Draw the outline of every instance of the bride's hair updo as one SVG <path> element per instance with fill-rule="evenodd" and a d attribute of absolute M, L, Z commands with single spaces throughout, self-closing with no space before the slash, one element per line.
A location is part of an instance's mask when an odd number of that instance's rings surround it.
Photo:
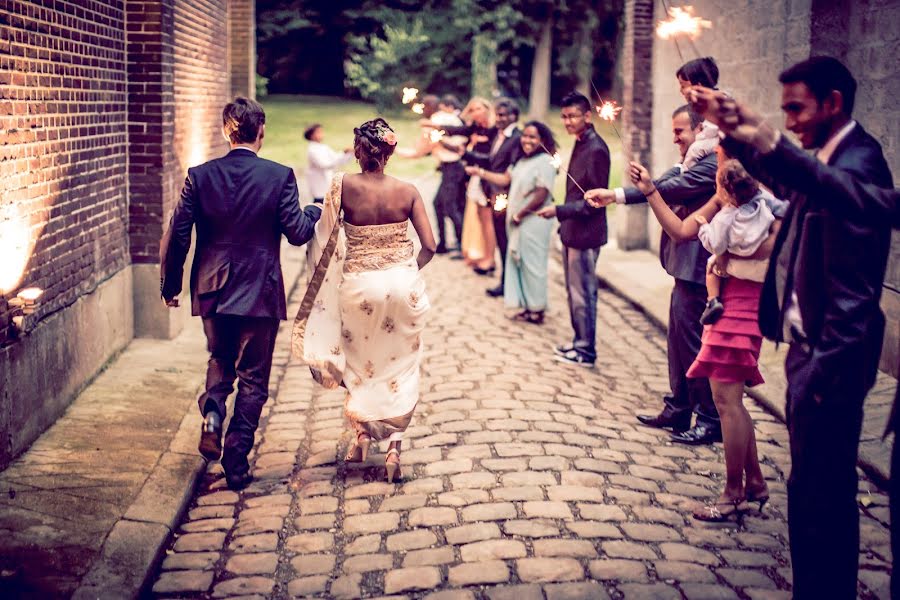
<path fill-rule="evenodd" d="M 363 171 L 375 171 L 383 168 L 396 148 L 397 140 L 395 133 L 384 119 L 377 118 L 366 122 L 354 129 L 354 147 L 355 155 Z"/>

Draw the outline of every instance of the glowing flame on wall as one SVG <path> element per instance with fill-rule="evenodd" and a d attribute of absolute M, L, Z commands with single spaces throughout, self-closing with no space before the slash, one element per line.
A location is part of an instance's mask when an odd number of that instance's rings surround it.
<path fill-rule="evenodd" d="M 0 294 L 7 294 L 15 290 L 21 282 L 26 270 L 34 246 L 28 221 L 17 214 L 7 214 L 18 209 L 13 206 L 0 213 Z"/>

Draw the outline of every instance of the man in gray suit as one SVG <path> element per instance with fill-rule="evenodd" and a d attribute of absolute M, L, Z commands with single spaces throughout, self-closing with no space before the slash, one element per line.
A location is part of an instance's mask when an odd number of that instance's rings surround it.
<path fill-rule="evenodd" d="M 660 244 L 660 259 L 663 267 L 676 280 L 671 297 L 667 337 L 670 386 L 672 393 L 664 398 L 664 409 L 657 415 L 639 415 L 638 420 L 647 426 L 673 429 L 672 440 L 688 444 L 705 444 L 721 441 L 721 428 L 708 379 L 687 378 L 686 373 L 700 349 L 702 329 L 700 318 L 706 304 L 705 271 L 709 254 L 697 239 L 677 242 L 663 232 Z M 704 157 L 684 172 L 679 164 L 654 181 L 664 200 L 683 218 L 704 204 L 714 195 L 717 165 L 716 153 Z M 674 139 L 683 159 L 700 129 L 702 119 L 685 104 L 675 111 L 672 118 Z M 635 187 L 615 190 L 589 190 L 587 195 L 606 205 L 616 202 L 626 204 L 646 202 L 646 198 Z M 691 412 L 697 414 L 695 426 L 691 427 Z"/>
<path fill-rule="evenodd" d="M 184 263 L 190 247 L 192 229 L 196 227 L 197 246 L 190 278 L 193 316 L 201 316 L 210 354 L 205 391 L 198 400 L 204 419 L 199 447 L 201 454 L 212 461 L 221 458 L 229 488 L 244 488 L 250 480 L 248 458 L 263 405 L 266 401 L 274 347 L 279 321 L 286 319 L 285 293 L 280 261 L 281 235 L 294 245 L 302 245 L 311 239 L 322 210 L 312 205 L 301 211 L 295 176 L 291 168 L 257 157 L 264 137 L 265 114 L 261 105 L 247 98 L 237 98 L 223 110 L 223 132 L 232 149 L 226 156 L 189 169 L 182 192 L 161 245 L 161 295 L 168 306 L 177 306 L 182 286 Z M 234 409 L 222 451 L 222 423 L 226 414 L 225 402 L 237 378 L 239 382 Z"/>

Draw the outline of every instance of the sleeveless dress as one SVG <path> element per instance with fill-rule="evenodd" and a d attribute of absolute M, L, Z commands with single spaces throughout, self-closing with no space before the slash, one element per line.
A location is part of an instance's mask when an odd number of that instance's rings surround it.
<path fill-rule="evenodd" d="M 408 222 L 361 226 L 342 222 L 340 208 L 343 173 L 336 175 L 323 205 L 323 212 L 308 250 L 310 282 L 295 321 L 292 342 L 293 353 L 308 364 L 316 381 L 328 389 L 346 387 L 345 414 L 354 429 L 368 433 L 373 439 L 399 441 L 410 422 L 419 397 L 420 366 L 423 353 L 422 334 L 429 305 L 424 282 L 414 257 L 413 244 L 407 234 Z"/>
<path fill-rule="evenodd" d="M 725 309 L 717 323 L 704 326 L 701 349 L 687 373 L 688 378 L 708 378 L 714 380 L 754 386 L 765 382 L 758 369 L 758 361 L 762 340 L 758 322 L 758 312 L 762 283 L 731 277 L 723 281 L 722 299 Z"/>

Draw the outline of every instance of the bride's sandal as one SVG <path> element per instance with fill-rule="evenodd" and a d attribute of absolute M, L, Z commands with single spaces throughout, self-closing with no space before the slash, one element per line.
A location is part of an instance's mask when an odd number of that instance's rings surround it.
<path fill-rule="evenodd" d="M 389 448 L 385 457 L 386 479 L 389 484 L 395 481 L 395 475 L 397 481 L 402 480 L 402 474 L 400 468 L 400 451 L 396 448 Z"/>
<path fill-rule="evenodd" d="M 371 441 L 371 437 L 367 433 L 359 432 L 356 439 L 345 457 L 345 462 L 366 462 Z"/>
<path fill-rule="evenodd" d="M 693 512 L 693 518 L 700 521 L 709 522 L 725 522 L 731 520 L 731 517 L 740 518 L 745 500 L 742 498 L 736 498 L 726 501 L 721 501 L 703 506 Z"/>

